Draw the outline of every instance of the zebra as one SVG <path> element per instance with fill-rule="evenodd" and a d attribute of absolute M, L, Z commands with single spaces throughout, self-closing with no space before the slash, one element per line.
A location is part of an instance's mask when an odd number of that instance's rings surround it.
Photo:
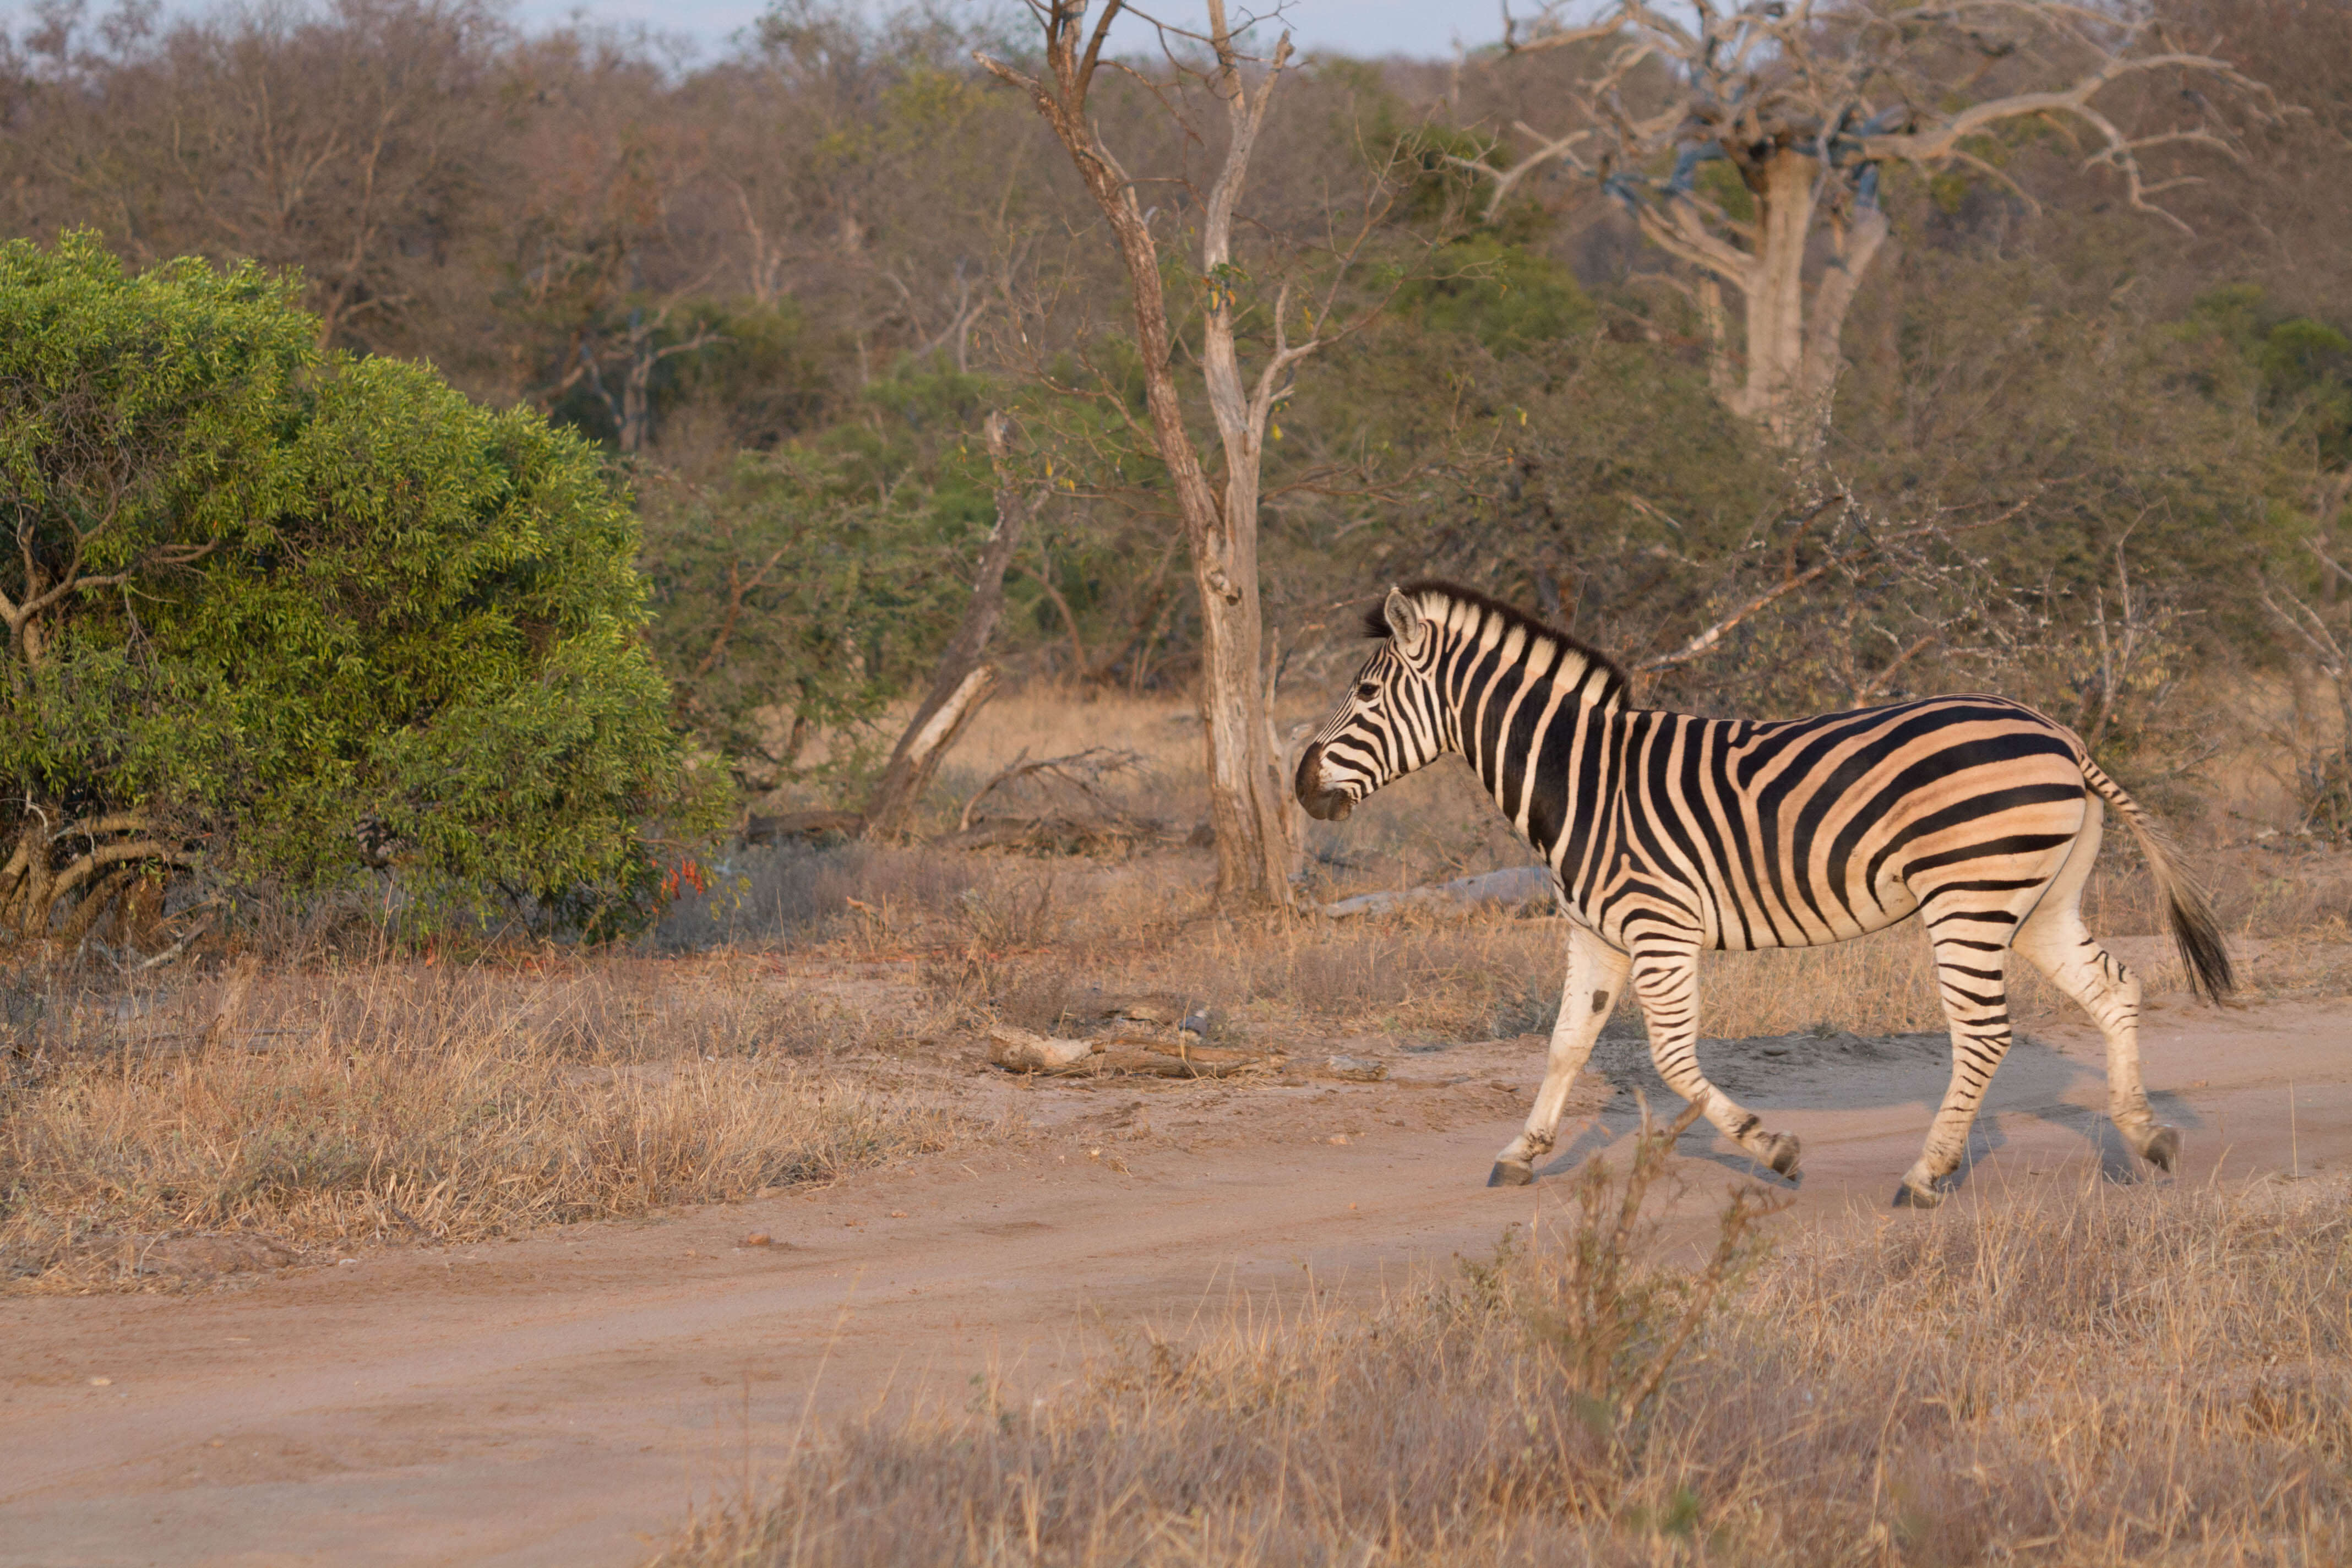
<path fill-rule="evenodd" d="M 2165 1172 L 2179 1162 L 2179 1131 L 2157 1122 L 2141 1081 L 2137 1039 L 2141 984 L 2089 933 L 2079 900 L 2101 842 L 2104 801 L 2129 824 L 2154 874 L 2191 985 L 2217 1002 L 2234 987 L 2231 963 L 2210 908 L 2154 821 L 2095 763 L 2076 734 L 2021 704 L 1991 695 L 1946 696 L 1783 721 L 1721 720 L 1630 706 L 1628 676 L 1605 656 L 1534 617 L 1473 590 L 1426 579 L 1393 588 L 1366 617 L 1366 635 L 1384 640 L 1298 761 L 1294 791 L 1312 817 L 1337 822 L 1380 786 L 1458 752 L 1519 834 L 1545 858 L 1569 925 L 1568 970 L 1541 1086 L 1523 1131 L 1497 1154 L 1489 1185 L 1524 1185 L 1552 1146 L 1569 1092 L 1614 1003 L 1630 981 L 1661 1077 L 1738 1146 L 1782 1176 L 1797 1169 L 1801 1144 L 1733 1101 L 1701 1073 L 1696 1054 L 1699 952 L 1820 945 L 1856 938 L 1918 915 L 1929 934 L 1954 1054 L 1949 1085 L 1896 1200 L 1932 1207 L 1960 1163 L 1982 1094 L 2012 1040 L 2005 970 L 2019 952 L 2088 1012 L 2105 1037 L 2110 1118 L 2136 1153 Z"/>

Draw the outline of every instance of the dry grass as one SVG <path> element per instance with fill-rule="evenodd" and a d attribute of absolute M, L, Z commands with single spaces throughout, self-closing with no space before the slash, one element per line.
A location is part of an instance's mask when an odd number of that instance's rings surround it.
<path fill-rule="evenodd" d="M 741 1198 L 948 1143 L 963 1133 L 954 1118 L 873 1095 L 824 1068 L 824 1058 L 888 1028 L 887 1020 L 779 991 L 751 966 L 703 966 L 683 985 L 656 965 L 614 962 L 537 974 L 387 965 L 328 973 L 238 971 L 165 994 L 110 994 L 66 1003 L 21 1057 L 0 1095 L 0 1266 L 16 1289 L 69 1289 L 155 1282 L 171 1241 L 194 1233 L 237 1233 L 303 1248 L 385 1239 L 467 1240 L 572 1220 L 642 1215 L 665 1205 Z"/>
<path fill-rule="evenodd" d="M 2339 1183 L 2004 1193 L 1917 1225 L 1803 1236 L 1743 1275 L 1738 1241 L 1695 1274 L 1657 1266 L 1655 1245 L 1621 1244 L 1610 1186 L 1530 1245 L 1364 1310 L 1315 1304 L 1236 1315 L 1192 1339 L 1110 1347 L 1074 1393 L 1030 1403 L 988 1389 L 966 1409 L 876 1414 L 816 1436 L 759 1499 L 701 1521 L 658 1561 L 663 1568 L 845 1564 L 1562 1564 L 2328 1563 L 2352 1553 L 2352 1229 Z"/>

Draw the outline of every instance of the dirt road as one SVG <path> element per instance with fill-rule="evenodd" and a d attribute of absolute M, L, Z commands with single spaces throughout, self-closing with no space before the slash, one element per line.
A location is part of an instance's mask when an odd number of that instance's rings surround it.
<path fill-rule="evenodd" d="M 1503 1227 L 1557 1200 L 1559 1185 L 1490 1192 L 1479 1184 L 1540 1073 L 1538 1051 L 1496 1042 L 1395 1058 L 1396 1083 L 1249 1092 L 1215 1085 L 1028 1089 L 1045 1130 L 1014 1153 L 948 1157 L 869 1173 L 824 1192 L 635 1225 L 580 1226 L 507 1245 L 388 1250 L 198 1296 L 13 1299 L 0 1305 L 0 1563 L 623 1563 L 640 1559 L 697 1504 L 732 1493 L 816 1418 L 897 1392 L 950 1393 L 992 1366 L 1017 1390 L 1042 1391 L 1071 1374 L 1087 1338 L 1147 1321 L 1166 1327 L 1248 1289 L 1374 1289 L 1423 1260 L 1488 1250 Z M 2352 1163 L 2352 1030 L 2334 1006 L 2282 1004 L 2221 1014 L 2184 1005 L 2153 1008 L 2145 1031 L 2147 1078 L 2163 1114 L 2185 1129 L 2189 1181 Z M 1934 1040 L 1727 1042 L 1705 1049 L 1709 1071 L 1806 1145 L 1796 1222 L 1933 1224 L 1939 1215 L 1886 1209 L 1947 1070 Z M 2063 1025 L 2033 1031 L 1999 1074 L 1973 1149 L 1966 1194 L 1998 1202 L 2006 1187 L 2130 1171 L 2105 1121 L 2096 1034 Z M 1622 1142 L 1633 1123 L 1630 1098 L 1596 1092 L 1550 1173 Z M 1605 1047 L 1604 1065 L 1621 1086 L 1640 1077 L 1637 1047 Z M 1683 1152 L 1745 1171 L 1700 1124 Z M 779 1245 L 737 1247 L 752 1231 Z"/>

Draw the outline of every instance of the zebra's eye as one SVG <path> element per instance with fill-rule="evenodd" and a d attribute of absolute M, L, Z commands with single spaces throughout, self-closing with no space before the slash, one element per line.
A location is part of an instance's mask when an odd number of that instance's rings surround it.
<path fill-rule="evenodd" d="M 1379 697 L 1381 689 L 1376 683 L 1368 681 L 1359 685 L 1356 695 L 1359 700 L 1367 701 L 1374 700 Z"/>

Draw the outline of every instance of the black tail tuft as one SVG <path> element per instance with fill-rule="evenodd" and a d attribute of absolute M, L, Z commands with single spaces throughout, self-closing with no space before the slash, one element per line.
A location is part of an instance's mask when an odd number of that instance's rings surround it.
<path fill-rule="evenodd" d="M 2177 895 L 2168 900 L 2170 921 L 2175 941 L 2193 991 L 2200 989 L 2209 999 L 2219 1003 L 2237 988 L 2231 963 L 2212 916 L 2200 899 L 2185 900 Z"/>
<path fill-rule="evenodd" d="M 2084 755 L 2079 759 L 2086 783 L 2120 813 L 2136 836 L 2168 907 L 2169 921 L 2191 994 L 2200 993 L 2217 1004 L 2236 990 L 2233 970 L 2217 922 L 2203 893 L 2174 861 L 2174 850 L 2166 835 L 2112 779 Z"/>

